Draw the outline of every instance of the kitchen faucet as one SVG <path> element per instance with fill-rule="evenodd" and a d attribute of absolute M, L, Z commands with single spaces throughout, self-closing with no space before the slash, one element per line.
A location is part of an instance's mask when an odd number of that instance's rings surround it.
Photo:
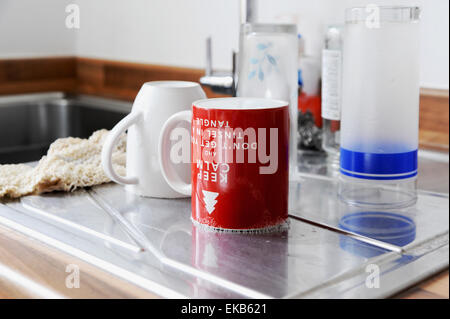
<path fill-rule="evenodd" d="M 232 96 L 236 96 L 236 66 L 237 68 L 236 61 L 237 54 L 234 50 L 232 53 L 232 72 L 217 72 L 213 71 L 212 62 L 212 38 L 209 36 L 206 40 L 206 60 L 205 75 L 200 78 L 200 83 L 203 85 L 211 88 L 213 92 L 227 94 L 231 94 Z M 240 0 L 240 24 L 256 22 L 257 6 L 257 0 Z"/>

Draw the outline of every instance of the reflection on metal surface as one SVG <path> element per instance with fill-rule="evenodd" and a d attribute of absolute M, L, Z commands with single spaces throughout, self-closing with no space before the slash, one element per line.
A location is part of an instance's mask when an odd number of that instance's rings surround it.
<path fill-rule="evenodd" d="M 349 214 L 361 212 L 361 209 L 344 204 L 338 197 L 337 193 L 338 183 L 333 179 L 328 179 L 324 177 L 318 178 L 311 177 L 311 175 L 305 176 L 304 174 L 299 183 L 291 183 L 290 188 L 290 215 L 299 217 L 305 220 L 336 229 L 342 229 L 340 224 L 342 219 Z M 400 218 L 411 220 L 416 226 L 414 239 L 411 244 L 427 240 L 434 236 L 446 233 L 449 228 L 449 199 L 447 195 L 419 192 L 418 200 L 416 205 L 402 209 L 388 210 L 378 210 L 379 212 L 395 214 Z M 358 232 L 360 235 L 384 242 L 388 244 L 392 244 L 387 237 L 381 237 L 375 232 L 371 234 L 367 230 Z M 343 230 L 352 232 L 358 235 L 357 230 L 348 228 Z M 374 225 L 371 227 L 378 227 Z"/>
<path fill-rule="evenodd" d="M 415 239 L 416 229 L 415 223 L 411 218 L 398 214 L 387 212 L 368 212 L 364 211 L 345 215 L 344 214 L 339 223 L 339 227 L 342 229 L 354 232 L 358 234 L 372 238 L 401 247 L 410 243 Z"/>
<path fill-rule="evenodd" d="M 157 250 L 155 246 L 147 239 L 143 233 L 125 218 L 114 208 L 112 207 L 94 191 L 88 191 L 88 194 L 108 213 L 119 222 L 119 223 L 140 246 L 143 251 L 147 250 L 164 265 L 174 268 L 185 273 L 193 276 L 198 280 L 203 280 L 222 287 L 232 290 L 249 298 L 267 299 L 271 297 L 240 285 L 209 273 L 201 271 L 172 259 L 166 257 L 166 256 L 162 250 Z"/>
<path fill-rule="evenodd" d="M 270 281 L 263 280 L 257 274 L 267 277 L 273 276 L 275 282 L 277 277 L 281 280 L 287 279 L 289 254 L 288 251 L 288 232 L 284 231 L 280 233 L 243 235 L 235 233 L 206 231 L 201 227 L 192 226 L 192 252 L 191 256 L 193 265 L 198 269 L 207 273 L 213 273 L 232 282 L 243 283 L 271 292 Z M 245 273 L 241 271 L 242 264 L 241 261 L 249 259 L 251 255 L 251 263 L 247 264 L 248 269 Z M 275 293 L 280 296 L 284 296 L 288 289 L 287 285 L 285 286 L 286 292 L 280 285 Z M 201 298 L 206 298 L 209 296 L 203 290 L 197 289 L 197 296 Z M 197 278 L 196 283 L 201 285 L 201 279 Z M 246 272 L 251 272 L 250 276 Z"/>
<path fill-rule="evenodd" d="M 131 223 L 112 207 L 107 204 L 101 197 L 94 195 L 96 191 L 88 189 L 87 193 L 96 203 L 100 207 L 107 213 L 118 223 L 122 225 L 124 229 L 136 243 L 139 247 L 141 251 L 145 251 L 147 247 L 152 248 L 152 245 L 148 241 L 146 237 L 140 231 L 134 227 L 132 223 Z"/>
<path fill-rule="evenodd" d="M 37 196 L 33 196 L 22 199 L 22 204 L 23 208 L 32 212 L 42 215 L 47 220 L 62 224 L 74 229 L 78 229 L 80 231 L 92 236 L 97 237 L 103 240 L 127 249 L 134 252 L 139 252 L 139 249 L 133 245 L 131 245 L 116 238 L 102 233 L 82 225 L 75 222 L 61 217 L 55 214 L 49 213 L 43 206 L 38 203 L 42 198 Z M 33 205 L 27 204 L 28 199 L 34 200 Z M 67 195 L 69 196 L 73 194 Z"/>
<path fill-rule="evenodd" d="M 364 243 L 367 245 L 373 245 L 382 248 L 386 250 L 391 251 L 398 253 L 402 253 L 403 252 L 402 248 L 390 243 L 379 240 L 370 236 L 372 234 L 364 234 L 354 230 L 356 229 L 351 230 L 340 227 L 332 227 L 325 224 L 317 223 L 311 220 L 306 219 L 299 216 L 293 215 L 289 215 L 289 217 L 309 224 L 327 229 L 338 233 L 344 236 L 341 236 L 342 239 L 348 238 L 352 242 L 356 241 L 359 244 Z"/>

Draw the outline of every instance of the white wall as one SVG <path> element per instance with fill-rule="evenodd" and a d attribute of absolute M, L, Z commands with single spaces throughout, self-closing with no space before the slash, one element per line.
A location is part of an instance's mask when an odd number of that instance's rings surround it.
<path fill-rule="evenodd" d="M 75 50 L 75 33 L 65 27 L 65 8 L 67 4 L 74 1 L 62 0 L 0 0 L 0 58 L 18 57 L 72 55 Z"/>
<path fill-rule="evenodd" d="M 331 23 L 344 23 L 344 8 L 369 4 L 390 5 L 420 6 L 422 9 L 421 32 L 421 86 L 434 88 L 449 89 L 449 0 L 318 0 L 312 1 L 276 0 L 259 0 L 259 16 L 261 20 L 270 22 L 294 20 L 298 25 L 299 31 L 305 35 L 307 53 L 318 54 L 322 47 L 322 36 L 324 32 L 324 25 Z"/>
<path fill-rule="evenodd" d="M 213 38 L 213 57 L 214 67 L 220 69 L 229 69 L 231 65 L 231 52 L 238 49 L 239 23 L 239 0 L 37 0 L 0 0 L 0 57 L 42 55 L 53 55 L 76 54 L 83 56 L 159 64 L 204 68 L 205 62 L 205 38 L 210 34 Z M 418 5 L 423 8 L 421 39 L 422 43 L 421 62 L 421 84 L 425 87 L 449 89 L 449 30 L 449 0 L 444 0 L 258 0 L 258 16 L 260 22 L 296 22 L 305 39 L 308 53 L 319 56 L 321 50 L 324 25 L 328 23 L 343 22 L 343 12 L 346 7 L 371 3 L 384 4 Z M 77 30 L 70 30 L 65 27 L 65 5 L 72 2 L 79 4 L 81 28 Z"/>
<path fill-rule="evenodd" d="M 84 56 L 126 60 L 152 63 L 193 67 L 204 67 L 205 55 L 205 40 L 208 35 L 213 35 L 214 58 L 218 67 L 227 68 L 231 67 L 231 47 L 237 47 L 237 41 L 239 29 L 239 0 L 233 0 L 131 0 L 127 1 L 115 0 L 77 0 L 81 13 L 81 27 L 77 36 L 77 53 Z"/>

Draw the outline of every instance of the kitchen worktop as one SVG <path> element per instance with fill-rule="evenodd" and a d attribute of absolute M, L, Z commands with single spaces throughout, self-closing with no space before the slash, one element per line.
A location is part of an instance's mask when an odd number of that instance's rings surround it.
<path fill-rule="evenodd" d="M 109 289 L 103 296 L 176 297 L 213 298 L 217 297 L 260 298 L 284 297 L 305 298 L 386 297 L 391 296 L 439 272 L 448 265 L 448 180 L 441 179 L 444 174 L 448 177 L 448 157 L 422 151 L 420 159 L 422 170 L 429 174 L 419 177 L 419 201 L 415 207 L 394 213 L 413 222 L 413 235 L 409 230 L 402 245 L 395 245 L 377 235 L 343 230 L 339 223 L 350 211 L 341 205 L 336 196 L 336 179 L 329 176 L 321 159 L 301 161 L 309 166 L 308 171 L 303 167 L 298 179 L 290 183 L 290 227 L 279 233 L 251 235 L 212 232 L 197 228 L 190 223 L 190 199 L 165 200 L 138 197 L 128 193 L 119 185 L 108 184 L 68 194 L 59 193 L 25 197 L 20 200 L 3 203 L 0 207 L 0 223 L 8 229 L 1 237 L 8 238 L 24 236 L 38 240 L 32 244 L 44 243 L 54 256 L 61 260 L 59 268 L 74 264 L 80 267 L 81 285 L 79 290 L 65 288 L 66 274 L 59 269 L 59 278 L 49 279 L 53 263 L 45 267 L 47 275 L 36 276 L 31 266 L 26 267 L 25 277 L 61 296 L 101 296 L 97 289 Z M 368 289 L 365 284 L 368 264 L 380 267 L 380 289 Z M 42 247 L 31 249 L 21 248 L 17 241 L 5 239 L 29 261 L 30 255 L 41 256 Z M 5 267 L 16 274 L 24 266 L 16 263 Z M 2 263 L 12 251 L 4 247 L 0 256 Z"/>

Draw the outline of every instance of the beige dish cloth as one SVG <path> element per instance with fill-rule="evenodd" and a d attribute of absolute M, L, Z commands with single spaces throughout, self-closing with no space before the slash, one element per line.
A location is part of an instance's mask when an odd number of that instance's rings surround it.
<path fill-rule="evenodd" d="M 46 155 L 39 161 L 38 165 L 34 167 L 23 164 L 0 165 L 0 198 L 18 198 L 27 195 L 56 191 L 72 191 L 78 188 L 92 186 L 104 183 L 110 182 L 110 180 L 104 173 L 101 164 L 101 151 L 103 143 L 109 131 L 104 129 L 95 132 L 87 139 L 83 139 L 70 137 L 59 139 L 52 143 Z M 123 134 L 113 151 L 112 160 L 114 168 L 118 174 L 125 175 L 126 152 L 126 135 Z"/>

